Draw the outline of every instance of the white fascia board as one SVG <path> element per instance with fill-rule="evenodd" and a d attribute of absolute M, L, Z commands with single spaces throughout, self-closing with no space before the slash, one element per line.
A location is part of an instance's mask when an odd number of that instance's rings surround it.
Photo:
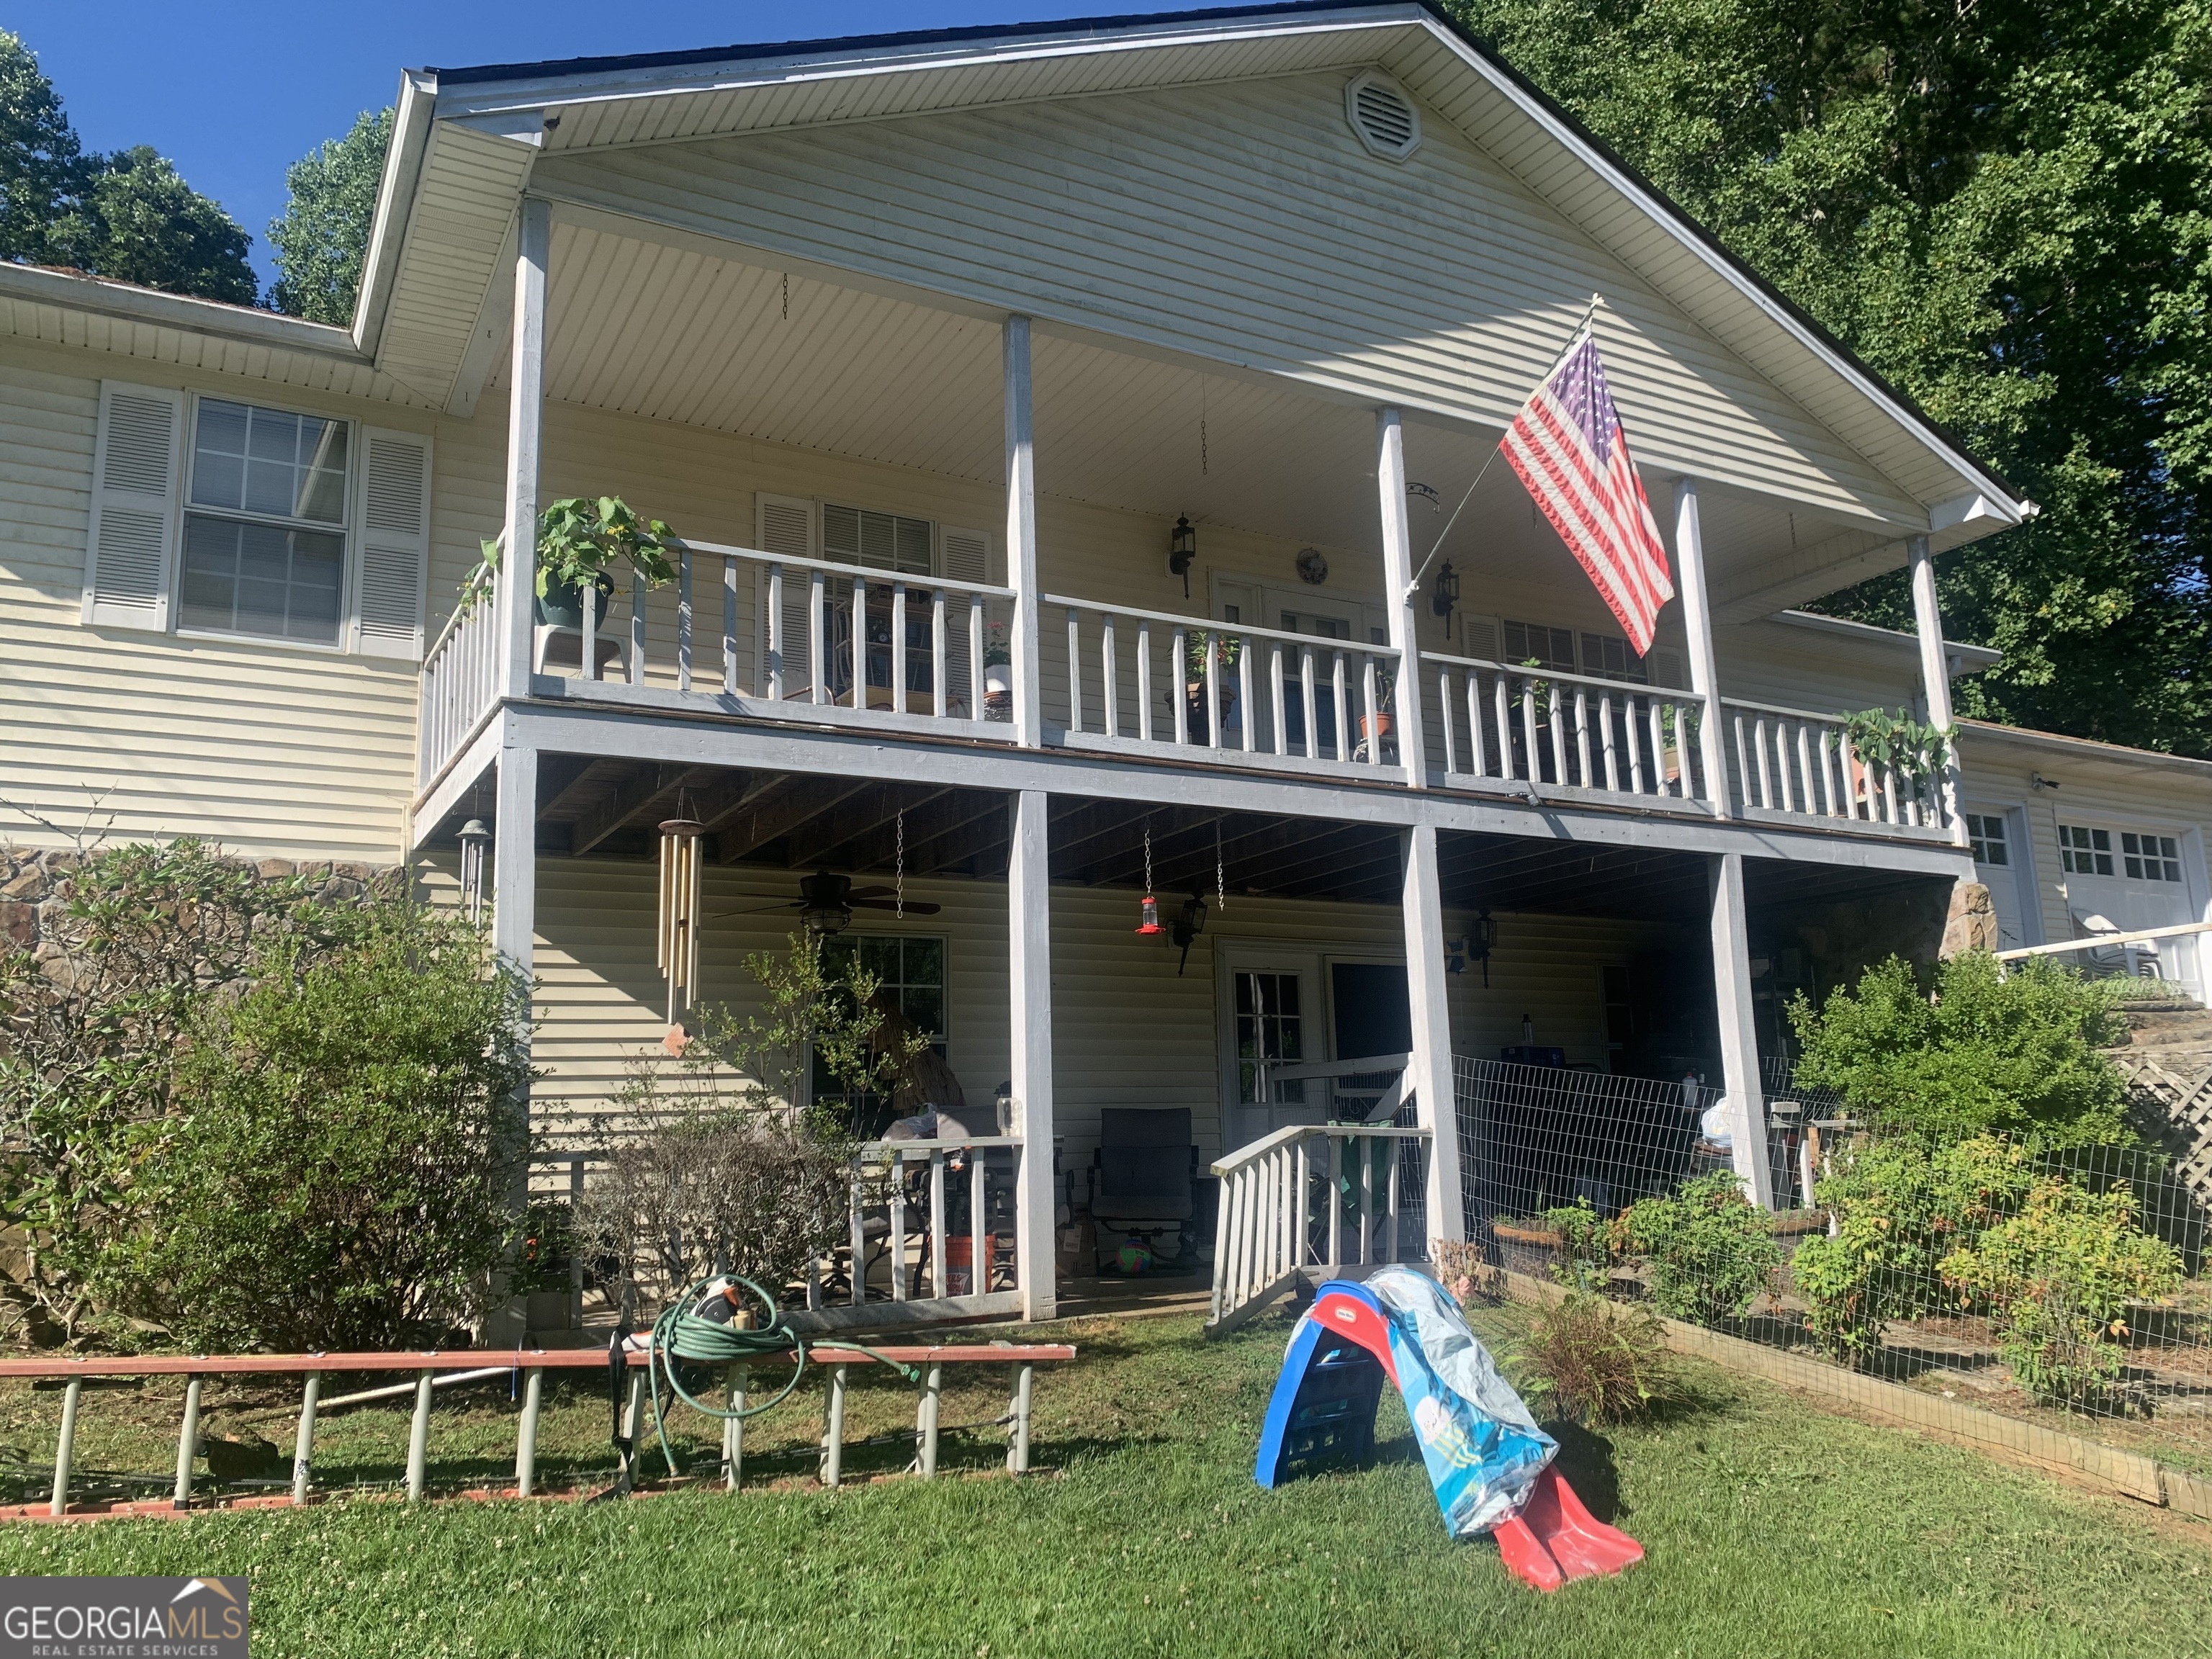
<path fill-rule="evenodd" d="M 435 107 L 436 76 L 422 70 L 404 71 L 395 106 L 395 119 L 357 296 L 352 337 L 357 350 L 373 360 L 379 347 Z"/>
<path fill-rule="evenodd" d="M 822 52 L 738 58 L 721 64 L 653 66 L 479 83 L 450 88 L 439 100 L 441 118 L 562 108 L 642 97 L 731 91 L 752 87 L 1054 60 L 1064 58 L 1317 33 L 1396 29 L 1431 21 L 1423 6 L 1406 4 L 1198 24 L 1175 18 L 1103 29 L 1072 29 L 1061 35 L 1036 35 L 1000 41 L 921 42 L 859 52 Z"/>
<path fill-rule="evenodd" d="M 1418 21 L 1433 39 L 1510 102 L 1551 139 L 1643 212 L 1684 250 L 1736 290 L 1825 367 L 1893 419 L 1901 429 L 1954 472 L 1972 493 L 2015 523 L 2033 505 L 2014 496 L 1874 378 L 1809 329 L 1756 279 L 1718 252 L 1679 210 L 1670 209 L 1615 162 L 1455 33 L 1423 11 Z"/>
<path fill-rule="evenodd" d="M 1917 635 L 1850 619 L 1835 617 L 1793 609 L 1775 612 L 1768 620 L 1788 626 L 1831 634 L 1863 644 L 1917 656 L 1919 647 Z M 1963 673 L 1981 672 L 2002 661 L 2002 653 L 1996 649 L 1946 641 L 1944 648 L 1954 678 Z"/>
<path fill-rule="evenodd" d="M 161 327 L 168 327 L 282 350 L 339 359 L 351 365 L 366 362 L 347 330 L 268 311 L 157 290 L 84 274 L 0 262 L 0 295 Z"/>
<path fill-rule="evenodd" d="M 2099 741 L 1963 717 L 1956 722 L 1965 738 L 2066 756 L 2100 765 L 2148 770 L 2189 783 L 2212 786 L 2212 761 L 2142 750 Z"/>

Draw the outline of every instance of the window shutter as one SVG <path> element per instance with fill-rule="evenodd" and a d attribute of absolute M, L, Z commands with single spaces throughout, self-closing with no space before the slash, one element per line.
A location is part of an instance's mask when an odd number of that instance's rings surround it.
<path fill-rule="evenodd" d="M 969 605 L 964 599 L 949 595 L 946 635 L 945 690 L 948 708 L 968 713 L 975 708 Z M 996 585 L 1003 580 L 994 567 L 992 537 L 983 531 L 944 526 L 939 530 L 942 575 L 952 580 Z M 988 640 L 988 609 L 986 605 L 986 636 Z"/>
<path fill-rule="evenodd" d="M 993 583 L 990 536 L 984 532 L 945 526 L 940 530 L 942 553 L 942 574 L 951 580 L 985 584 Z"/>
<path fill-rule="evenodd" d="M 176 539 L 185 402 L 182 391 L 102 381 L 100 392 L 82 617 L 88 624 L 162 630 L 170 626 L 171 556 Z"/>
<path fill-rule="evenodd" d="M 1646 659 L 1651 684 L 1668 689 L 1680 690 L 1688 688 L 1681 653 L 1676 649 L 1654 647 Z"/>
<path fill-rule="evenodd" d="M 1464 655 L 1494 664 L 1503 662 L 1500 623 L 1495 617 L 1463 613 L 1462 621 Z"/>
<path fill-rule="evenodd" d="M 757 547 L 763 552 L 787 557 L 820 558 L 817 506 L 814 501 L 757 492 Z M 785 570 L 781 599 L 782 687 L 785 698 L 804 698 L 813 684 L 806 607 L 811 574 L 805 568 Z M 757 691 L 765 696 L 769 688 L 768 569 L 757 566 L 755 608 Z"/>
<path fill-rule="evenodd" d="M 418 660 L 423 649 L 423 602 L 429 538 L 430 439 L 416 434 L 371 428 L 362 432 L 364 478 L 358 599 L 358 650 L 364 654 Z"/>

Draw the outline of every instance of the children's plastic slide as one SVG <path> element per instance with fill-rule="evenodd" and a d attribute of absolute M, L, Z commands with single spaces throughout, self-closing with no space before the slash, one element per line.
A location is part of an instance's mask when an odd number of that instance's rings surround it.
<path fill-rule="evenodd" d="M 1363 1282 L 1326 1282 L 1293 1333 L 1263 1428 L 1255 1474 L 1260 1485 L 1272 1490 L 1288 1479 L 1297 1464 L 1364 1460 L 1372 1454 L 1376 1409 L 1385 1378 L 1397 1386 L 1413 1425 L 1444 1522 L 1455 1538 L 1493 1532 L 1506 1566 L 1539 1590 L 1554 1590 L 1572 1578 L 1619 1572 L 1644 1557 L 1638 1542 L 1592 1516 L 1553 1466 L 1558 1443 L 1542 1431 L 1440 1285 L 1412 1269 L 1389 1266 Z"/>

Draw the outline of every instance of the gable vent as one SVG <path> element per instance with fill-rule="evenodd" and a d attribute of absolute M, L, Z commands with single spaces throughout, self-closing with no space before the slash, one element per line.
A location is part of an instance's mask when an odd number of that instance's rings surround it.
<path fill-rule="evenodd" d="M 1346 112 L 1349 123 L 1367 149 L 1376 155 L 1394 161 L 1405 159 L 1417 149 L 1421 139 L 1416 107 L 1396 83 L 1379 72 L 1370 70 L 1354 78 L 1346 86 Z"/>

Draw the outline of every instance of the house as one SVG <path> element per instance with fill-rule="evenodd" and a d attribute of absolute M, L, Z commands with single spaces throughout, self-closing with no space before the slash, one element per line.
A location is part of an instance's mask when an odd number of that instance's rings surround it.
<path fill-rule="evenodd" d="M 2121 923 L 2205 915 L 2203 768 L 1975 725 L 1926 776 L 1867 763 L 1846 741 L 1850 711 L 1911 705 L 1948 725 L 1950 678 L 1994 659 L 1941 640 L 1929 560 L 2027 517 L 2027 503 L 1478 45 L 1423 4 L 1377 0 L 407 73 L 355 325 L 340 329 L 42 270 L 0 266 L 0 793 L 27 842 L 93 818 L 119 836 L 197 834 L 258 857 L 408 863 L 451 893 L 471 823 L 485 826 L 495 939 L 543 982 L 535 1117 L 550 1145 L 586 1145 L 628 1059 L 661 1041 L 673 1006 L 656 950 L 661 823 L 698 825 L 698 973 L 674 998 L 744 999 L 742 961 L 809 915 L 858 939 L 975 1102 L 1011 1098 L 1022 1308 L 1053 1309 L 1054 1210 L 1115 1107 L 1185 1108 L 1207 1161 L 1317 1115 L 1330 1079 L 1280 1073 L 1398 1054 L 1413 1120 L 1450 1123 L 1455 1055 L 1558 1061 L 1597 1074 L 1707 1075 L 1741 1128 L 1757 1125 L 1783 998 L 1899 947 L 1927 954 L 1978 879 L 2022 939 L 2064 938 L 2085 903 Z M 1596 296 L 1595 330 L 1680 590 L 1640 658 L 1494 449 Z M 540 614 L 519 527 L 568 495 L 617 495 L 680 534 L 680 578 Z M 1909 563 L 1919 603 L 1917 637 L 1809 616 L 1795 606 Z M 1458 1137 L 1425 1155 L 1426 1231 L 1461 1231 Z M 505 536 L 502 578 L 486 604 L 456 604 L 483 541 Z M 1755 1192 L 1773 1194 L 1764 1134 L 1735 1133 L 1733 1157 Z"/>

